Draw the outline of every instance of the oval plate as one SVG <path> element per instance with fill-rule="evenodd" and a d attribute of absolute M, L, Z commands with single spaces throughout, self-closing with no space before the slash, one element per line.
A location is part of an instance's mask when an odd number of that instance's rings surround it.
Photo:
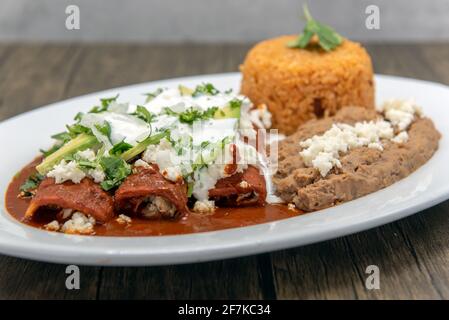
<path fill-rule="evenodd" d="M 120 92 L 120 100 L 142 103 L 144 98 L 141 94 L 162 87 L 175 87 L 181 83 L 191 87 L 203 82 L 210 82 L 222 89 L 232 88 L 238 90 L 240 82 L 240 73 L 227 73 L 174 79 L 122 87 L 74 98 L 25 113 L 0 123 L 0 136 L 8 138 L 2 140 L 3 155 L 0 159 L 2 174 L 0 178 L 1 201 L 0 212 L 0 252 L 9 255 L 43 261 L 71 264 L 102 265 L 156 265 L 198 262 L 253 254 L 303 245 L 334 238 L 375 227 L 407 216 L 432 206 L 449 198 L 449 144 L 448 140 L 449 134 L 449 87 L 434 83 L 388 76 L 376 76 L 377 102 L 390 98 L 409 98 L 412 94 L 426 115 L 433 119 L 442 136 L 439 149 L 430 161 L 408 177 L 389 187 L 364 197 L 335 207 L 284 220 L 252 226 L 219 231 L 185 235 L 129 238 L 121 237 L 99 237 L 68 235 L 40 230 L 20 223 L 12 218 L 5 210 L 4 195 L 12 176 L 36 156 L 40 147 L 51 145 L 50 135 L 63 130 L 66 123 L 71 123 L 74 115 L 79 111 L 86 111 L 102 97 L 108 97 Z"/>

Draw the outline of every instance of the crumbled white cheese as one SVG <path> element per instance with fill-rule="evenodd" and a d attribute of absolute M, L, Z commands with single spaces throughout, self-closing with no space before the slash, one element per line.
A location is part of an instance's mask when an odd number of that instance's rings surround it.
<path fill-rule="evenodd" d="M 250 186 L 250 185 L 247 181 L 243 180 L 239 183 L 239 186 L 244 189 L 249 188 Z"/>
<path fill-rule="evenodd" d="M 105 173 L 101 168 L 97 167 L 97 168 L 88 170 L 88 175 L 93 179 L 95 183 L 100 183 L 104 181 L 106 177 L 105 174 Z"/>
<path fill-rule="evenodd" d="M 380 151 L 381 151 L 385 150 L 383 149 L 383 145 L 379 142 L 372 142 L 374 143 L 369 143 L 368 146 L 368 148 L 376 149 Z"/>
<path fill-rule="evenodd" d="M 171 166 L 173 167 L 167 167 L 161 171 L 161 174 L 167 179 L 171 181 L 176 182 L 182 180 L 182 173 L 180 168 L 175 166 Z"/>
<path fill-rule="evenodd" d="M 104 181 L 105 177 L 105 174 L 101 167 L 98 166 L 97 168 L 87 170 L 87 173 L 78 167 L 77 161 L 70 161 L 62 160 L 59 164 L 55 165 L 52 170 L 47 173 L 47 176 L 50 177 L 55 178 L 55 182 L 58 184 L 67 181 L 71 181 L 74 183 L 80 183 L 81 180 L 87 176 L 92 178 L 96 183 L 100 183 Z M 95 160 L 95 154 L 90 150 L 86 150 L 77 153 L 78 156 L 84 159 L 91 161 Z"/>
<path fill-rule="evenodd" d="M 320 173 L 323 177 L 326 176 L 329 171 L 335 166 L 339 168 L 341 168 L 341 164 L 339 160 L 331 153 L 327 152 L 319 152 L 312 161 L 312 165 L 313 167 L 318 169 Z"/>
<path fill-rule="evenodd" d="M 199 213 L 213 213 L 215 210 L 215 205 L 214 201 L 208 200 L 205 200 L 201 201 L 196 201 L 194 205 L 193 211 Z"/>
<path fill-rule="evenodd" d="M 60 225 L 58 221 L 56 220 L 54 220 L 49 223 L 45 225 L 44 226 L 45 229 L 49 231 L 59 231 L 60 227 Z"/>
<path fill-rule="evenodd" d="M 139 166 L 141 167 L 148 168 L 150 167 L 148 163 L 145 161 L 141 159 L 139 159 L 135 161 L 134 165 L 135 167 L 139 167 Z"/>
<path fill-rule="evenodd" d="M 380 150 L 384 149 L 380 140 L 393 138 L 394 131 L 390 124 L 382 119 L 377 121 L 363 122 L 356 123 L 354 126 L 339 123 L 334 125 L 322 135 L 316 135 L 309 139 L 300 142 L 300 145 L 303 149 L 300 154 L 306 166 L 314 167 L 318 169 L 323 177 L 335 166 L 340 168 L 339 154 L 348 152 L 351 149 L 364 146 Z"/>
<path fill-rule="evenodd" d="M 413 99 L 406 100 L 396 99 L 392 99 L 386 101 L 382 104 L 377 107 L 377 111 L 384 114 L 385 118 L 391 122 L 400 131 L 407 129 L 409 125 L 414 121 L 415 116 L 421 116 L 422 112 L 421 107 L 418 106 Z"/>
<path fill-rule="evenodd" d="M 122 214 L 121 214 L 117 217 L 116 221 L 120 224 L 129 224 L 133 221 L 132 220 L 129 216 Z"/>
<path fill-rule="evenodd" d="M 148 163 L 152 163 L 158 165 L 161 171 L 169 167 L 180 166 L 180 159 L 178 156 L 176 151 L 168 140 L 164 138 L 156 145 L 151 145 L 147 148 L 142 157 L 142 160 Z"/>
<path fill-rule="evenodd" d="M 294 203 L 288 203 L 288 209 L 294 211 L 296 210 L 296 207 Z"/>
<path fill-rule="evenodd" d="M 61 229 L 62 232 L 70 234 L 94 234 L 94 226 L 96 222 L 94 218 L 90 216 L 87 216 L 80 212 L 75 212 L 70 219 L 66 221 L 63 225 Z"/>
<path fill-rule="evenodd" d="M 70 180 L 75 183 L 79 183 L 86 175 L 77 165 L 76 161 L 68 161 L 62 160 L 59 164 L 55 165 L 52 170 L 47 173 L 47 176 L 54 178 L 57 184 L 65 182 Z"/>
<path fill-rule="evenodd" d="M 96 157 L 96 155 L 94 151 L 90 149 L 85 149 L 87 150 L 79 151 L 75 155 L 86 160 L 90 161 L 94 161 Z"/>
<path fill-rule="evenodd" d="M 395 136 L 395 137 L 391 139 L 392 141 L 399 144 L 403 144 L 403 143 L 407 142 L 409 137 L 407 132 L 405 131 L 401 131 L 400 133 Z"/>

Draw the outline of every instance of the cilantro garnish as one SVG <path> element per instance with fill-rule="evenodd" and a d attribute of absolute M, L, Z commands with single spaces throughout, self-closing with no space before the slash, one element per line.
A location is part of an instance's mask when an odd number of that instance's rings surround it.
<path fill-rule="evenodd" d="M 84 114 L 83 112 L 79 112 L 75 115 L 74 120 L 78 122 L 82 120 L 80 119 L 82 118 Z"/>
<path fill-rule="evenodd" d="M 231 109 L 240 108 L 243 102 L 242 100 L 236 98 L 234 99 L 230 101 L 229 102 L 229 106 L 230 104 Z"/>
<path fill-rule="evenodd" d="M 163 111 L 165 114 L 173 116 L 177 116 L 179 117 L 179 121 L 183 123 L 191 124 L 196 121 L 201 120 L 206 120 L 214 117 L 215 113 L 218 109 L 218 107 L 211 107 L 204 111 L 199 110 L 192 107 L 184 111 L 179 113 L 175 112 L 169 108 L 167 106 Z"/>
<path fill-rule="evenodd" d="M 95 106 L 88 112 L 91 113 L 98 113 L 102 112 L 107 111 L 109 106 L 111 103 L 116 101 L 119 96 L 119 94 L 116 95 L 116 96 L 108 98 L 104 98 L 100 99 L 101 103 L 101 106 Z"/>
<path fill-rule="evenodd" d="M 205 83 L 197 86 L 192 94 L 192 97 L 197 97 L 203 95 L 216 95 L 220 92 L 210 83 Z"/>
<path fill-rule="evenodd" d="M 67 132 L 60 132 L 62 133 L 55 134 L 50 137 L 55 140 L 60 141 L 63 143 L 65 143 L 72 139 L 71 138 L 70 134 Z"/>
<path fill-rule="evenodd" d="M 22 195 L 23 196 L 28 197 L 33 195 L 32 191 L 36 189 L 44 178 L 45 178 L 45 176 L 38 173 L 37 173 L 30 175 L 24 183 L 20 186 L 19 190 L 21 191 Z"/>
<path fill-rule="evenodd" d="M 80 124 L 75 124 L 70 126 L 68 125 L 66 126 L 68 130 L 68 134 L 73 138 L 82 133 L 85 133 L 91 135 L 92 133 L 90 129 Z"/>
<path fill-rule="evenodd" d="M 147 97 L 145 103 L 147 103 L 154 99 L 156 97 L 164 91 L 162 88 L 159 88 L 154 91 L 149 93 L 147 93 L 143 94 Z"/>
<path fill-rule="evenodd" d="M 109 139 L 110 142 L 111 140 L 111 127 L 109 122 L 105 120 L 103 125 L 95 124 L 95 127 L 98 131 Z"/>
<path fill-rule="evenodd" d="M 131 172 L 131 166 L 122 159 L 115 156 L 106 156 L 100 158 L 99 164 L 103 169 L 105 173 L 106 179 L 101 183 L 101 187 L 107 191 L 119 186 L 122 182 Z"/>
<path fill-rule="evenodd" d="M 315 34 L 318 38 L 318 43 L 322 49 L 326 51 L 330 51 L 334 49 L 342 43 L 342 38 L 334 29 L 315 20 L 311 15 L 306 4 L 303 8 L 305 17 L 307 22 L 305 27 L 302 33 L 294 40 L 287 43 L 287 46 L 291 48 L 306 48 L 310 43 Z"/>
<path fill-rule="evenodd" d="M 113 146 L 113 147 L 109 152 L 110 155 L 113 155 L 118 156 L 122 154 L 133 147 L 132 145 L 124 141 L 121 141 Z"/>
<path fill-rule="evenodd" d="M 204 120 L 208 119 L 213 118 L 215 113 L 218 109 L 218 107 L 211 107 L 206 110 L 206 112 L 205 110 L 201 116 L 201 119 Z"/>
<path fill-rule="evenodd" d="M 151 123 L 153 120 L 155 116 L 154 114 L 150 112 L 143 106 L 138 105 L 135 112 L 132 114 L 134 115 L 148 123 Z"/>

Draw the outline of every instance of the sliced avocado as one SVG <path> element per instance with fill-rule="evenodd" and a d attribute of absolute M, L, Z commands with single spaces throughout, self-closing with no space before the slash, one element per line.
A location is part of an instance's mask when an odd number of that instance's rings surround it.
<path fill-rule="evenodd" d="M 190 95 L 191 96 L 193 94 L 194 90 L 185 86 L 181 85 L 179 85 L 178 88 L 180 92 L 180 93 L 182 96 L 186 96 Z"/>
<path fill-rule="evenodd" d="M 121 154 L 120 156 L 123 160 L 128 161 L 134 158 L 141 153 L 145 151 L 146 148 L 150 145 L 154 144 L 158 144 L 162 138 L 166 137 L 168 135 L 168 131 L 164 131 L 148 137 L 142 141 L 137 144 L 137 145 Z"/>
<path fill-rule="evenodd" d="M 235 107 L 237 106 L 231 107 L 229 105 L 217 110 L 214 114 L 214 119 L 218 119 L 235 118 L 240 118 L 241 109 L 240 106 Z"/>
<path fill-rule="evenodd" d="M 65 144 L 59 149 L 44 159 L 36 168 L 39 173 L 43 175 L 47 174 L 52 168 L 67 156 L 73 155 L 75 153 L 84 150 L 93 146 L 99 142 L 94 136 L 83 133 L 77 136 Z"/>

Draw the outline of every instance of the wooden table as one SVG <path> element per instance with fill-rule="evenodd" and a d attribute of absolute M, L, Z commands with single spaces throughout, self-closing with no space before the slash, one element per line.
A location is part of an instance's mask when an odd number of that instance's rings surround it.
<path fill-rule="evenodd" d="M 235 259 L 190 265 L 137 268 L 123 268 L 81 267 L 81 289 L 69 291 L 65 287 L 65 266 L 24 260 L 0 255 L 0 299 L 24 298 L 29 299 L 108 299 L 115 298 L 224 299 L 231 298 L 258 299 L 263 298 L 296 299 L 406 299 L 414 298 L 449 299 L 449 201 L 406 219 L 354 235 L 299 248 Z M 198 74 L 236 71 L 250 45 L 0 45 L 0 120 L 52 102 L 108 88 L 159 79 Z M 436 81 L 449 84 L 449 44 L 415 45 L 369 45 L 368 49 L 372 56 L 376 72 Z M 366 267 L 372 263 L 380 267 L 380 290 L 365 290 Z"/>

